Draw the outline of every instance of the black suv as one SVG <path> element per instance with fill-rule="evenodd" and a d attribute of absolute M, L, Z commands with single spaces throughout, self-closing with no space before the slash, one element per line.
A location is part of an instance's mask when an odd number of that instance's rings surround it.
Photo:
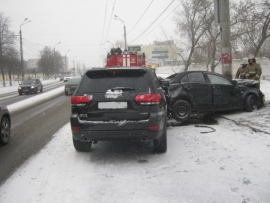
<path fill-rule="evenodd" d="M 29 78 L 24 80 L 23 80 L 19 87 L 18 86 L 18 91 L 19 95 L 22 95 L 24 93 L 28 94 L 31 93 L 35 93 L 35 95 L 38 91 L 42 92 L 43 90 L 43 86 L 40 80 L 41 79 L 35 78 Z"/>
<path fill-rule="evenodd" d="M 90 151 L 92 143 L 96 143 L 99 141 L 122 140 L 132 140 L 153 141 L 155 152 L 165 152 L 167 149 L 167 135 L 166 131 L 167 113 L 166 99 L 163 90 L 159 85 L 159 81 L 153 69 L 145 67 L 121 67 L 117 68 L 93 68 L 85 73 L 78 87 L 71 98 L 71 114 L 70 121 L 73 137 L 73 142 L 74 146 L 77 151 Z"/>

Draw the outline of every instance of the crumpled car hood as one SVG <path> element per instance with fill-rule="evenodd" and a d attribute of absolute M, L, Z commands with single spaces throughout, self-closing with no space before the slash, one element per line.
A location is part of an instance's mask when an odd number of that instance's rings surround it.
<path fill-rule="evenodd" d="M 237 81 L 238 84 L 247 86 L 248 87 L 255 87 L 253 86 L 259 82 L 255 80 L 245 79 L 235 79 L 233 80 Z"/>

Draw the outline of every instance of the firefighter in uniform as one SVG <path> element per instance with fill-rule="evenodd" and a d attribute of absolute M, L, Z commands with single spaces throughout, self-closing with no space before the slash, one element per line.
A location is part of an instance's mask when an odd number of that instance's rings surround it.
<path fill-rule="evenodd" d="M 247 60 L 243 60 L 241 64 L 241 67 L 239 67 L 236 73 L 235 78 L 237 79 L 241 78 L 239 79 L 246 79 L 245 69 L 248 63 Z"/>
<path fill-rule="evenodd" d="M 262 73 L 262 70 L 260 64 L 256 63 L 256 60 L 253 54 L 250 54 L 248 57 L 248 63 L 249 63 L 245 69 L 246 77 L 248 79 L 256 80 L 258 81 L 258 85 L 257 83 L 256 86 L 259 90 L 260 88 L 260 77 Z"/>

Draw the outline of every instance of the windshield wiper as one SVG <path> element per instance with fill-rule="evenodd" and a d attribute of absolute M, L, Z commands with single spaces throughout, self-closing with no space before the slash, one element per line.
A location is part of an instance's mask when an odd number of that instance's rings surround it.
<path fill-rule="evenodd" d="M 129 87 L 115 87 L 110 90 L 112 91 L 118 90 L 127 91 L 131 91 L 136 89 Z"/>

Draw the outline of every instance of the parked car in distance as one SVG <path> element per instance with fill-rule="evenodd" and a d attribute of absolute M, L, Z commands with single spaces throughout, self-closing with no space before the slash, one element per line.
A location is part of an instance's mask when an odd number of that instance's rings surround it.
<path fill-rule="evenodd" d="M 66 82 L 71 78 L 73 77 L 69 75 L 66 76 L 63 78 L 63 81 Z"/>
<path fill-rule="evenodd" d="M 22 78 L 21 77 L 18 77 L 14 78 L 14 81 L 22 81 Z"/>
<path fill-rule="evenodd" d="M 167 148 L 167 115 L 166 100 L 163 89 L 159 86 L 159 81 L 153 69 L 145 67 L 119 67 L 117 68 L 93 68 L 85 73 L 79 85 L 76 89 L 71 98 L 71 112 L 70 121 L 72 132 L 74 148 L 78 151 L 90 151 L 92 144 L 101 141 L 124 140 L 153 141 L 155 152 L 166 152 Z"/>
<path fill-rule="evenodd" d="M 20 96 L 21 95 L 24 93 L 28 94 L 31 93 L 35 93 L 35 95 L 38 91 L 42 92 L 43 91 L 43 87 L 42 83 L 39 78 L 27 78 L 29 79 L 24 79 L 20 84 L 18 88 L 18 92 Z"/>
<path fill-rule="evenodd" d="M 254 80 L 232 80 L 220 74 L 206 71 L 187 71 L 169 76 L 165 80 L 169 82 L 169 87 L 164 87 L 168 104 L 168 115 L 178 121 L 184 121 L 189 119 L 193 115 L 200 116 L 219 111 L 224 111 L 240 109 L 250 112 L 263 106 L 264 104 L 264 94 L 258 89 L 253 87 L 255 82 Z"/>
<path fill-rule="evenodd" d="M 65 87 L 64 88 L 65 95 L 72 95 L 77 87 L 81 80 L 81 77 L 74 77 L 76 78 L 71 78 L 65 83 Z"/>
<path fill-rule="evenodd" d="M 60 74 L 58 76 L 59 81 L 64 81 L 64 76 Z"/>
<path fill-rule="evenodd" d="M 10 140 L 10 133 L 11 123 L 11 119 L 9 111 L 6 106 L 0 106 L 0 145 L 7 145 Z"/>

